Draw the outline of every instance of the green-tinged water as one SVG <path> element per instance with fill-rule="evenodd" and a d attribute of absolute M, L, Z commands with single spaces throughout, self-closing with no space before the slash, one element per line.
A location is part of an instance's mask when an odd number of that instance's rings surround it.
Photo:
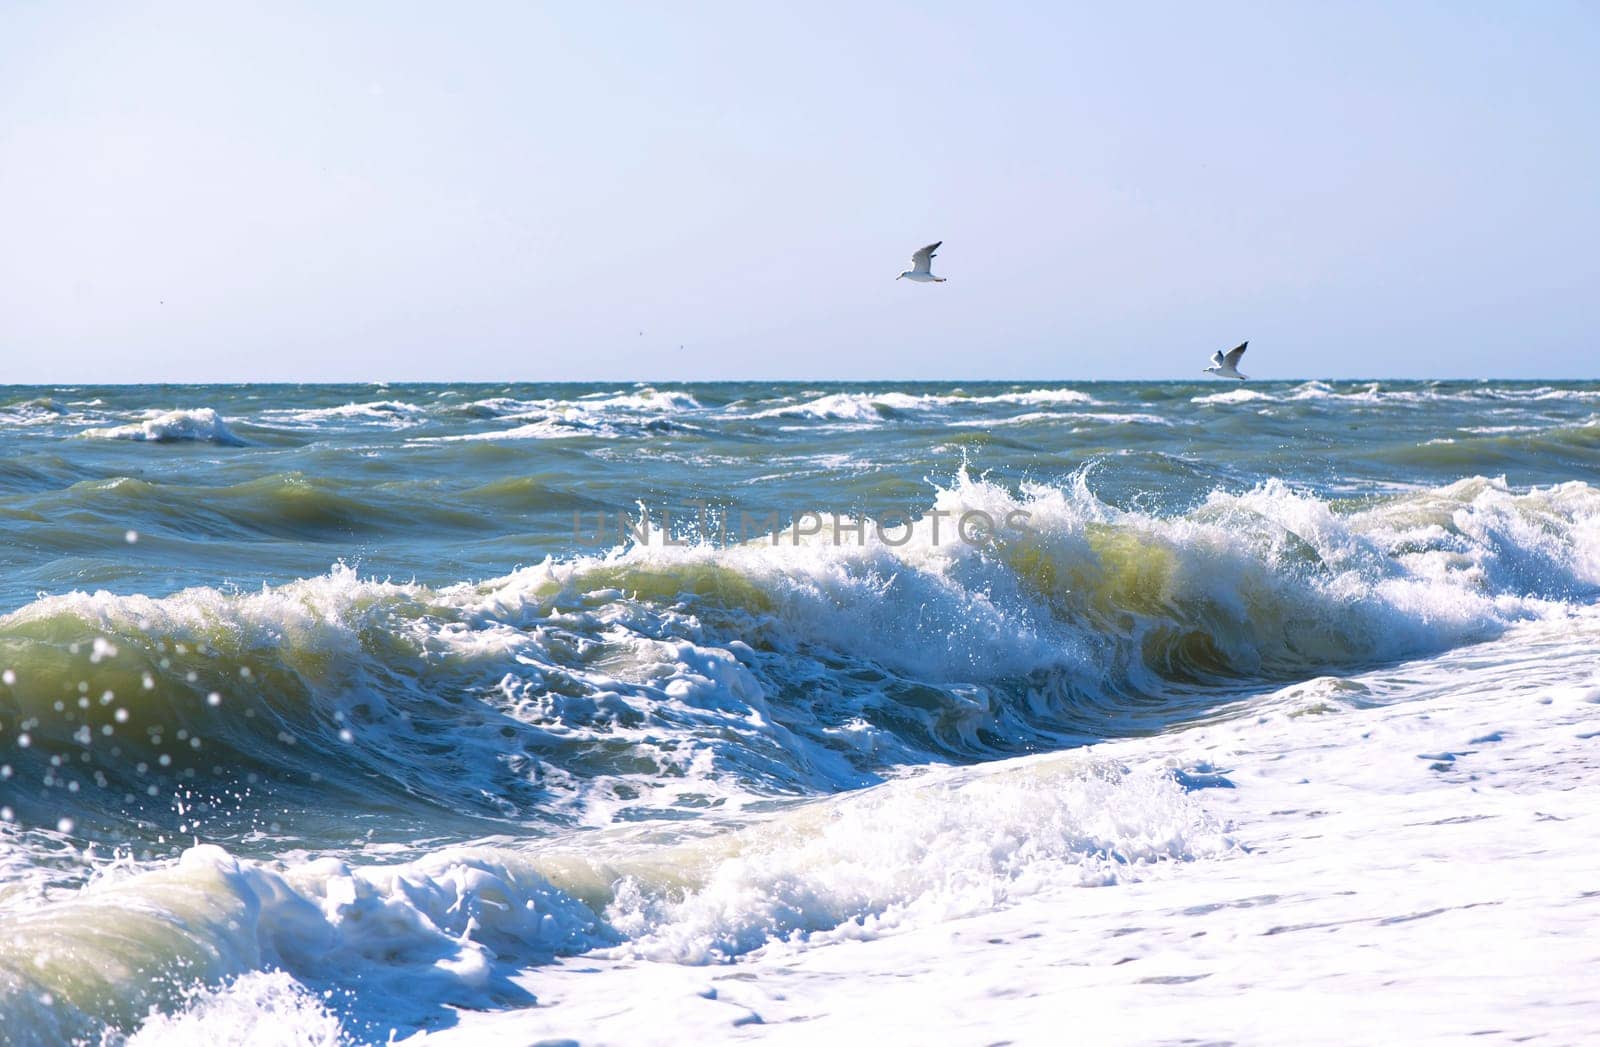
<path fill-rule="evenodd" d="M 824 840 L 835 818 L 879 818 L 873 787 L 941 765 L 972 767 L 1250 713 L 1257 698 L 1295 683 L 1453 653 L 1534 621 L 1556 631 L 1600 594 L 1600 382 L 1206 382 L 1173 383 L 227 386 L 0 388 L 0 940 L 0 1004 L 19 1043 L 133 1027 L 147 1005 L 174 1006 L 180 990 L 267 967 L 344 998 L 353 1036 L 394 1008 L 408 1029 L 439 1025 L 445 1005 L 513 1006 L 508 985 L 428 962 L 530 965 L 623 941 L 656 940 L 722 861 L 777 833 Z M 1139 862 L 1182 858 L 1211 846 L 1172 780 L 1125 787 L 1117 769 L 1085 764 L 1046 775 L 1074 812 L 1127 802 L 1138 837 L 1063 827 L 1064 807 L 1016 815 L 1020 835 L 1050 826 L 1049 861 Z M 882 910 L 873 893 L 813 906 L 814 889 L 684 947 L 686 956 L 720 959 Z M 1032 812 L 1044 793 L 1027 775 L 995 786 L 1003 804 Z M 891 794 L 919 819 L 948 817 L 936 793 Z M 415 1013 L 400 986 L 421 977 Z"/>
<path fill-rule="evenodd" d="M 804 510 L 880 515 L 927 508 L 933 483 L 945 483 L 964 465 L 998 483 L 1060 485 L 1089 464 L 1096 496 L 1116 506 L 1169 514 L 1193 508 L 1213 489 L 1241 491 L 1272 477 L 1327 499 L 1360 498 L 1482 474 L 1525 486 L 1585 477 L 1600 466 L 1600 383 L 1256 383 L 1180 383 L 604 386 L 289 386 L 0 388 L 1 600 L 14 609 L 41 591 L 98 587 L 157 595 L 194 584 L 254 586 L 320 573 L 340 558 L 369 574 L 440 583 L 502 574 L 513 565 L 615 545 L 618 514 L 645 507 L 696 524 L 700 501 L 750 514 L 752 530 L 776 511 L 785 522 Z"/>

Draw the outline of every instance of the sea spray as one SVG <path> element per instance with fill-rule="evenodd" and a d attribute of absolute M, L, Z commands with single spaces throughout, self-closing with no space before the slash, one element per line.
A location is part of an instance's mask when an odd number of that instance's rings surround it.
<path fill-rule="evenodd" d="M 1160 1000 L 1230 1001 L 1239 967 L 1287 992 L 1308 949 L 1356 971 L 1363 956 L 1429 954 L 1466 987 L 1518 967 L 1508 926 L 1585 926 L 1583 774 L 1595 711 L 1592 607 L 1600 590 L 1594 382 L 1438 382 L 1032 383 L 731 383 L 97 387 L 0 390 L 0 1016 L 12 1041 L 234 1039 L 279 1017 L 310 1042 L 376 1042 L 421 1031 L 479 1042 L 583 1033 L 626 1040 L 661 1013 L 725 1033 L 731 1021 L 806 1019 L 814 1031 L 887 1010 L 899 984 L 973 1015 L 1051 1002 L 1065 983 L 1116 998 L 1123 1035 L 1154 1040 Z M 711 528 L 596 545 L 572 541 L 571 516 L 643 505 L 744 509 L 783 540 L 719 541 Z M 985 528 L 966 541 L 954 520 L 1027 513 L 1028 529 Z M 1581 971 L 1581 950 L 1544 936 L 1536 956 Z M 1482 857 L 1522 850 L 1516 877 L 1482 877 Z M 1560 978 L 1519 982 L 1524 997 L 1558 1002 Z M 1531 1032 L 1555 1006 L 1520 1011 Z"/>
<path fill-rule="evenodd" d="M 1499 482 L 1472 480 L 1346 513 L 1274 482 L 1240 495 L 1216 493 L 1184 517 L 1166 518 L 1116 509 L 1096 499 L 1083 479 L 1066 488 L 1031 486 L 1021 496 L 965 476 L 934 499 L 937 512 L 1029 513 L 1026 533 L 997 532 L 989 544 L 935 541 L 926 515 L 905 544 L 834 545 L 820 532 L 793 544 L 637 546 L 441 588 L 361 578 L 352 568 L 252 594 L 197 588 L 159 599 L 80 593 L 42 599 L 0 619 L 0 654 L 17 681 L 0 689 L 0 737 L 29 743 L 11 758 L 16 817 L 51 824 L 64 803 L 88 833 L 123 814 L 173 830 L 172 796 L 186 788 L 225 836 L 270 824 L 287 833 L 311 797 L 369 796 L 433 818 L 445 812 L 554 827 L 727 803 L 734 795 L 819 793 L 869 784 L 902 764 L 982 759 L 1160 728 L 1235 700 L 1241 688 L 1434 651 L 1493 636 L 1511 622 L 1557 615 L 1600 583 L 1600 492 L 1580 483 L 1516 494 Z"/>

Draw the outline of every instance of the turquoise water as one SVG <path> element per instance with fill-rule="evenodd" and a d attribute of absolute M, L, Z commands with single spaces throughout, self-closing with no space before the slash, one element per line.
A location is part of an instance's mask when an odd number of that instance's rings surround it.
<path fill-rule="evenodd" d="M 418 930 L 393 952 L 368 948 L 332 967 L 292 943 L 333 933 L 277 915 L 274 932 L 241 944 L 240 913 L 276 912 L 262 897 L 329 898 L 329 862 L 411 869 L 416 890 L 372 886 L 373 896 L 429 914 L 438 932 L 518 968 L 660 932 L 661 905 L 697 882 L 676 849 L 934 766 L 988 762 L 1246 714 L 1257 697 L 1288 683 L 1446 653 L 1594 605 L 1600 586 L 1600 382 L 1185 382 L 1181 383 L 185 386 L 0 388 L 0 833 L 0 929 L 15 947 L 0 959 L 0 991 L 20 1043 L 137 1024 L 147 1005 L 172 1007 L 183 989 L 267 966 L 339 997 L 350 1036 L 447 1023 L 444 1005 L 513 1006 L 516 996 L 487 983 L 399 989 L 413 952 L 442 946 Z M 455 925 L 425 902 L 460 877 L 451 847 L 497 847 L 480 869 L 539 919 Z M 697 955 L 737 956 L 778 934 L 809 933 L 851 916 L 763 914 L 748 927 L 700 941 Z M 88 936 L 78 909 L 107 881 L 120 885 L 97 917 L 121 928 L 121 951 Z M 222 914 L 213 924 L 164 898 L 174 877 Z M 119 976 L 109 953 L 139 961 Z"/>

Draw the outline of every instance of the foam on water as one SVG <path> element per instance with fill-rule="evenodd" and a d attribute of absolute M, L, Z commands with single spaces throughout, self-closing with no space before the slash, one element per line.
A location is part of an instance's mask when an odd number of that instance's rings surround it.
<path fill-rule="evenodd" d="M 1330 1029 L 1379 1040 L 1383 1023 L 1345 1023 L 1400 993 L 1413 1020 L 1458 1034 L 1565 1032 L 1595 1023 L 1582 989 L 1594 820 L 1581 804 L 1592 775 L 1600 522 L 1592 383 L 1251 382 L 1241 387 L 1196 382 L 1081 386 L 768 384 L 108 388 L 7 391 L 0 424 L 5 610 L 0 619 L 0 1042 L 233 1042 L 274 1028 L 301 1042 L 384 1042 L 390 1030 L 473 1044 L 581 1036 L 611 1042 L 748 1035 L 762 1019 L 804 1035 L 967 1038 L 985 1021 L 1046 1040 L 1064 1007 L 1102 1017 L 1109 1040 L 1243 1039 L 1236 994 L 1328 1004 Z M 653 510 L 703 496 L 714 511 L 683 545 L 578 537 L 589 517 L 648 502 Z M 736 544 L 711 533 L 740 509 L 778 513 L 779 535 Z M 206 403 L 220 428 L 152 406 Z M 1264 1021 L 1256 1037 L 1291 1040 L 1306 1029 Z M 981 510 L 980 533 L 964 539 L 957 521 Z M 920 507 L 909 530 L 884 510 Z"/>
<path fill-rule="evenodd" d="M 568 415 L 620 415 L 625 416 L 645 414 L 662 415 L 683 413 L 701 410 L 701 404 L 692 394 L 678 390 L 658 390 L 648 387 L 629 392 L 599 392 L 572 399 L 521 399 L 503 396 L 476 400 L 453 410 L 480 417 L 523 419 Z"/>
<path fill-rule="evenodd" d="M 747 418 L 801 417 L 840 420 L 878 420 L 885 417 L 885 411 L 905 411 L 916 410 L 929 404 L 932 398 L 900 393 L 881 393 L 877 394 L 830 394 L 804 403 L 780 406 L 749 413 Z"/>
<path fill-rule="evenodd" d="M 272 409 L 261 412 L 258 419 L 265 424 L 282 427 L 316 428 L 327 422 L 336 422 L 379 425 L 390 428 L 403 428 L 417 425 L 425 421 L 429 412 L 428 408 L 407 402 L 391 400 L 353 402 L 325 408 L 294 408 Z"/>
<path fill-rule="evenodd" d="M 964 428 L 982 428 L 1052 422 L 1102 422 L 1112 424 L 1146 425 L 1170 427 L 1175 424 L 1171 419 L 1148 413 L 1103 411 L 1095 412 L 1072 411 L 1068 412 L 1030 412 L 1015 416 L 993 419 L 954 420 L 947 424 Z"/>
<path fill-rule="evenodd" d="M 552 416 L 507 429 L 433 437 L 418 437 L 413 442 L 417 444 L 471 442 L 505 440 L 553 440 L 579 438 L 615 439 L 626 434 L 622 428 L 604 421 L 594 421 L 576 411 L 564 415 Z"/>
<path fill-rule="evenodd" d="M 572 405 L 584 410 L 599 411 L 622 409 L 642 412 L 665 413 L 677 413 L 701 409 L 701 404 L 692 394 L 678 390 L 661 390 L 645 387 L 631 392 L 607 394 L 598 394 L 572 401 Z"/>
<path fill-rule="evenodd" d="M 910 528 L 864 524 L 838 545 L 827 522 L 732 547 L 642 545 L 441 588 L 364 579 L 351 569 L 249 594 L 197 587 L 165 598 L 78 593 L 41 599 L 0 620 L 0 655 L 15 683 L 0 688 L 4 733 L 31 739 L 16 768 L 47 791 L 18 797 L 18 815 L 33 823 L 69 788 L 83 824 L 139 807 L 155 825 L 175 826 L 167 806 L 179 788 L 199 790 L 199 802 L 251 812 L 274 800 L 271 782 L 326 795 L 367 792 L 493 819 L 572 825 L 736 802 L 745 795 L 822 793 L 866 784 L 903 765 L 998 756 L 1161 726 L 1201 714 L 1245 687 L 1490 639 L 1512 622 L 1560 616 L 1600 588 L 1600 491 L 1578 482 L 1520 493 L 1478 478 L 1344 512 L 1274 481 L 1244 494 L 1216 493 L 1186 516 L 1162 517 L 1110 508 L 1079 483 L 1016 493 L 963 476 Z M 957 529 L 976 512 L 994 522 L 1025 518 L 1026 528 L 963 541 Z"/>
<path fill-rule="evenodd" d="M 419 1036 L 429 1047 L 567 1037 L 630 1043 L 664 1028 L 687 1040 L 751 1037 L 984 1043 L 998 1027 L 1018 1041 L 1053 1042 L 1070 1010 L 1073 1029 L 1098 1041 L 1137 1043 L 1240 1041 L 1318 1043 L 1502 1040 L 1586 1041 L 1594 1024 L 1592 926 L 1600 911 L 1592 869 L 1600 822 L 1590 798 L 1599 715 L 1595 617 L 1581 613 L 1572 619 L 1517 626 L 1503 640 L 1438 657 L 1288 688 L 1241 717 L 1156 736 L 1103 743 L 1081 755 L 1172 767 L 1196 806 L 1227 824 L 1237 845 L 1212 859 L 1147 866 L 1144 875 L 1099 891 L 1041 889 L 988 911 L 915 925 L 836 949 L 764 947 L 729 969 L 640 962 L 627 950 L 518 978 L 555 1005 L 498 1015 L 463 1015 L 461 1026 Z"/>
<path fill-rule="evenodd" d="M 702 406 L 692 394 L 676 390 L 662 391 L 647 387 L 633 391 L 597 393 L 574 399 L 522 399 L 498 397 L 477 400 L 450 411 L 474 417 L 525 423 L 513 428 L 418 438 L 415 443 L 441 443 L 533 439 L 542 440 L 584 437 L 608 439 L 674 429 L 690 429 L 685 423 L 667 421 L 674 416 L 700 411 Z"/>
<path fill-rule="evenodd" d="M 61 421 L 70 413 L 52 398 L 40 397 L 7 404 L 0 408 L 0 426 L 12 426 L 25 427 L 46 424 Z"/>
<path fill-rule="evenodd" d="M 214 408 L 199 408 L 147 412 L 142 421 L 116 426 L 86 429 L 82 434 L 85 438 L 155 442 L 207 442 L 241 447 L 246 443 L 231 431 L 224 420 Z"/>
<path fill-rule="evenodd" d="M 688 874 L 702 878 L 696 885 L 664 891 L 647 876 L 629 873 L 617 879 L 614 899 L 606 911 L 612 925 L 629 939 L 621 953 L 681 963 L 723 962 L 778 941 L 795 948 L 877 936 L 908 926 L 924 926 L 1005 906 L 1031 894 L 1065 885 L 1097 886 L 1139 878 L 1148 865 L 1222 854 L 1231 846 L 1222 830 L 1166 775 L 1127 776 L 1118 769 L 1056 756 L 921 782 L 895 783 L 743 831 L 732 854 L 720 840 L 709 863 L 704 841 L 671 860 L 675 878 Z"/>
<path fill-rule="evenodd" d="M 1436 387 L 1385 389 L 1380 382 L 1361 383 L 1359 388 L 1340 390 L 1327 382 L 1314 380 L 1299 384 L 1289 389 L 1240 386 L 1220 392 L 1192 397 L 1190 402 L 1197 404 L 1218 404 L 1252 402 L 1292 403 L 1325 401 L 1334 404 L 1363 404 L 1410 405 L 1451 403 L 1471 404 L 1489 401 L 1521 402 L 1558 401 L 1592 402 L 1600 399 L 1600 390 L 1580 389 L 1553 389 L 1549 387 L 1503 388 L 1488 385 L 1443 391 Z"/>
<path fill-rule="evenodd" d="M 304 988 L 337 1000 L 357 1029 L 423 1025 L 446 1006 L 482 1008 L 534 1002 L 507 977 L 519 968 L 594 949 L 680 963 L 723 962 L 779 942 L 789 950 L 887 934 L 1013 903 L 1041 890 L 1135 881 L 1162 863 L 1221 855 L 1232 844 L 1168 774 L 1137 774 L 1067 756 L 894 783 L 871 791 L 677 839 L 644 830 L 575 839 L 560 846 L 451 847 L 399 865 L 357 865 L 328 858 L 283 868 L 237 859 L 215 846 L 193 847 L 175 865 L 92 885 L 40 910 L 0 915 L 0 935 L 29 945 L 26 965 L 0 959 L 0 1005 L 15 1016 L 32 1012 L 17 1041 L 37 1042 L 29 1033 L 80 1034 L 104 1021 L 129 1029 L 149 1006 L 171 1008 L 200 985 L 226 984 L 175 1018 L 153 1017 L 139 1035 L 222 1029 L 262 1002 L 289 1006 L 293 1020 L 331 1032 L 330 1012 Z M 249 976 L 268 969 L 288 972 L 301 989 L 276 976 Z"/>
<path fill-rule="evenodd" d="M 1578 482 L 1521 493 L 1481 478 L 1344 512 L 1273 483 L 1242 495 L 1216 494 L 1190 515 L 1170 519 L 1112 510 L 1079 485 L 1015 493 L 968 478 L 939 493 L 936 511 L 1030 512 L 1031 532 L 985 544 L 934 541 L 931 511 L 904 545 L 750 544 L 732 548 L 644 546 L 440 589 L 363 579 L 351 570 L 248 594 L 196 588 L 161 599 L 100 593 L 44 598 L 0 620 L 0 720 L 12 819 L 107 841 L 156 864 L 195 837 L 283 850 L 359 833 L 368 842 L 503 833 L 543 840 L 569 826 L 621 826 L 649 818 L 745 820 L 774 799 L 830 796 L 931 764 L 997 757 L 1150 731 L 1229 710 L 1254 688 L 1493 637 L 1516 621 L 1560 621 L 1600 587 L 1600 492 Z M 696 851 L 593 845 L 567 865 L 549 864 L 563 847 L 431 850 L 405 873 L 298 863 L 282 874 L 208 850 L 191 853 L 172 887 L 245 937 L 192 927 L 193 914 L 130 922 L 119 937 L 172 959 L 163 976 L 216 980 L 272 964 L 327 980 L 270 930 L 310 906 L 323 914 L 300 931 L 332 956 L 355 911 L 330 906 L 337 880 L 400 922 L 440 928 L 452 945 L 426 938 L 400 951 L 476 971 L 473 995 L 451 981 L 432 998 L 487 1006 L 499 999 L 487 957 L 500 948 L 448 921 L 474 908 L 437 885 L 485 882 L 544 930 L 514 932 L 527 963 L 534 939 L 581 951 L 619 936 L 652 957 L 729 957 L 798 932 L 852 935 L 920 913 L 975 911 L 1013 896 L 1045 867 L 1092 880 L 1113 866 L 1184 855 L 1193 833 L 1150 829 L 1183 821 L 1166 787 L 1078 776 L 1032 792 L 1029 782 L 986 779 L 963 796 L 892 788 Z M 115 876 L 104 891 L 68 895 L 59 956 L 85 956 L 102 947 L 70 936 L 121 921 Z M 169 999 L 128 996 L 129 969 L 96 959 L 107 983 L 82 998 L 110 994 L 136 1010 Z M 1088 811 L 1133 802 L 1138 830 L 1096 830 Z M 363 830 L 321 813 L 366 807 L 404 815 Z M 898 858 L 880 869 L 868 851 L 890 846 L 895 821 L 918 827 Z M 36 958 L 59 931 L 26 920 L 12 928 Z M 13 970 L 21 994 L 77 992 Z M 372 974 L 362 998 L 386 999 Z M 50 863 L 26 842 L 31 866 Z"/>
<path fill-rule="evenodd" d="M 1192 404 L 1224 404 L 1258 402 L 1276 402 L 1280 399 L 1266 392 L 1241 386 L 1221 392 L 1196 396 L 1191 399 Z"/>
<path fill-rule="evenodd" d="M 910 394 L 892 391 L 828 394 L 809 401 L 772 407 L 742 415 L 748 418 L 804 417 L 828 420 L 876 421 L 900 413 L 945 408 L 1000 404 L 1034 405 L 1055 404 L 1092 404 L 1096 402 L 1089 394 L 1069 389 L 1037 389 L 1030 391 L 989 395 Z"/>
<path fill-rule="evenodd" d="M 1562 830 L 1595 833 L 1582 802 L 1583 744 L 1597 716 L 1592 619 L 1529 624 L 1499 649 L 1292 687 L 1268 697 L 1253 716 L 1161 737 L 1109 743 L 1092 750 L 935 771 L 858 793 L 731 819 L 623 828 L 557 841 L 450 847 L 395 865 L 321 859 L 282 866 L 241 860 L 214 847 L 194 847 L 175 865 L 111 879 L 27 913 L 0 915 L 0 936 L 19 935 L 50 961 L 17 969 L 0 957 L 0 982 L 17 1043 L 49 1043 L 111 1020 L 145 1038 L 241 1034 L 251 1015 L 283 1008 L 289 1029 L 370 1043 L 398 1030 L 463 1027 L 444 1044 L 507 1036 L 484 1010 L 505 1008 L 525 1038 L 548 1023 L 608 1040 L 637 1038 L 612 993 L 640 991 L 641 1019 L 681 1027 L 735 1020 L 749 1006 L 778 1021 L 796 992 L 826 1029 L 876 1013 L 891 1024 L 916 1019 L 892 980 L 905 975 L 961 1004 L 963 1028 L 1001 1020 L 1046 1030 L 1053 990 L 1107 984 L 1146 1040 L 1238 1022 L 1235 982 L 1202 981 L 1221 962 L 1239 983 L 1279 992 L 1359 949 L 1443 949 L 1431 965 L 1355 966 L 1334 989 L 1356 1015 L 1375 1010 L 1437 1029 L 1446 1016 L 1415 1017 L 1418 1001 L 1435 999 L 1429 972 L 1471 974 L 1455 1007 L 1482 1008 L 1484 971 L 1567 1004 L 1501 1016 L 1518 1027 L 1570 1026 L 1582 979 L 1555 973 L 1577 959 L 1571 936 L 1547 938 L 1561 964 L 1495 939 L 1524 918 L 1584 920 L 1582 854 L 1561 855 Z M 1548 874 L 1495 882 L 1477 862 L 1438 860 L 1465 853 L 1495 856 Z M 728 980 L 676 976 L 666 967 L 736 963 Z M 998 963 L 1016 992 L 995 997 L 978 971 Z M 582 984 L 540 963 L 584 953 Z M 1294 1009 L 1257 1017 L 1274 1030 L 1292 1028 Z M 1193 983 L 1200 994 L 1150 994 L 1150 985 Z M 1413 988 L 1398 998 L 1376 991 L 1397 981 Z M 556 1006 L 529 1011 L 550 984 Z M 844 940 L 868 951 L 829 952 Z M 695 1009 L 724 996 L 733 1007 Z"/>
<path fill-rule="evenodd" d="M 189 995 L 182 1010 L 169 1016 L 157 1010 L 125 1041 L 125 1047 L 172 1047 L 176 1045 L 225 1044 L 236 1047 L 346 1047 L 352 1042 L 339 1018 L 322 996 L 309 992 L 283 971 L 247 973 L 214 990 L 199 990 Z"/>

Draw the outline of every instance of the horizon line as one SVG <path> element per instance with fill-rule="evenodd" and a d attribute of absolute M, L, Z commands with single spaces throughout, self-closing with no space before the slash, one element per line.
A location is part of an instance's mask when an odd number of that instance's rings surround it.
<path fill-rule="evenodd" d="M 890 385 L 921 384 L 1165 384 L 1182 382 L 1228 386 L 1230 382 L 1205 377 L 1129 378 L 1056 378 L 1034 377 L 1010 378 L 833 378 L 817 377 L 783 378 L 756 377 L 703 379 L 663 378 L 475 378 L 466 379 L 420 378 L 360 379 L 346 378 L 323 378 L 301 379 L 270 378 L 146 379 L 103 382 L 89 381 L 50 381 L 0 382 L 0 388 L 97 388 L 166 386 L 265 386 L 522 385 L 649 385 L 823 384 Z M 1247 383 L 1322 382 L 1600 382 L 1600 377 L 1556 376 L 1485 376 L 1467 377 L 1369 376 L 1343 377 L 1321 376 L 1251 377 Z"/>

